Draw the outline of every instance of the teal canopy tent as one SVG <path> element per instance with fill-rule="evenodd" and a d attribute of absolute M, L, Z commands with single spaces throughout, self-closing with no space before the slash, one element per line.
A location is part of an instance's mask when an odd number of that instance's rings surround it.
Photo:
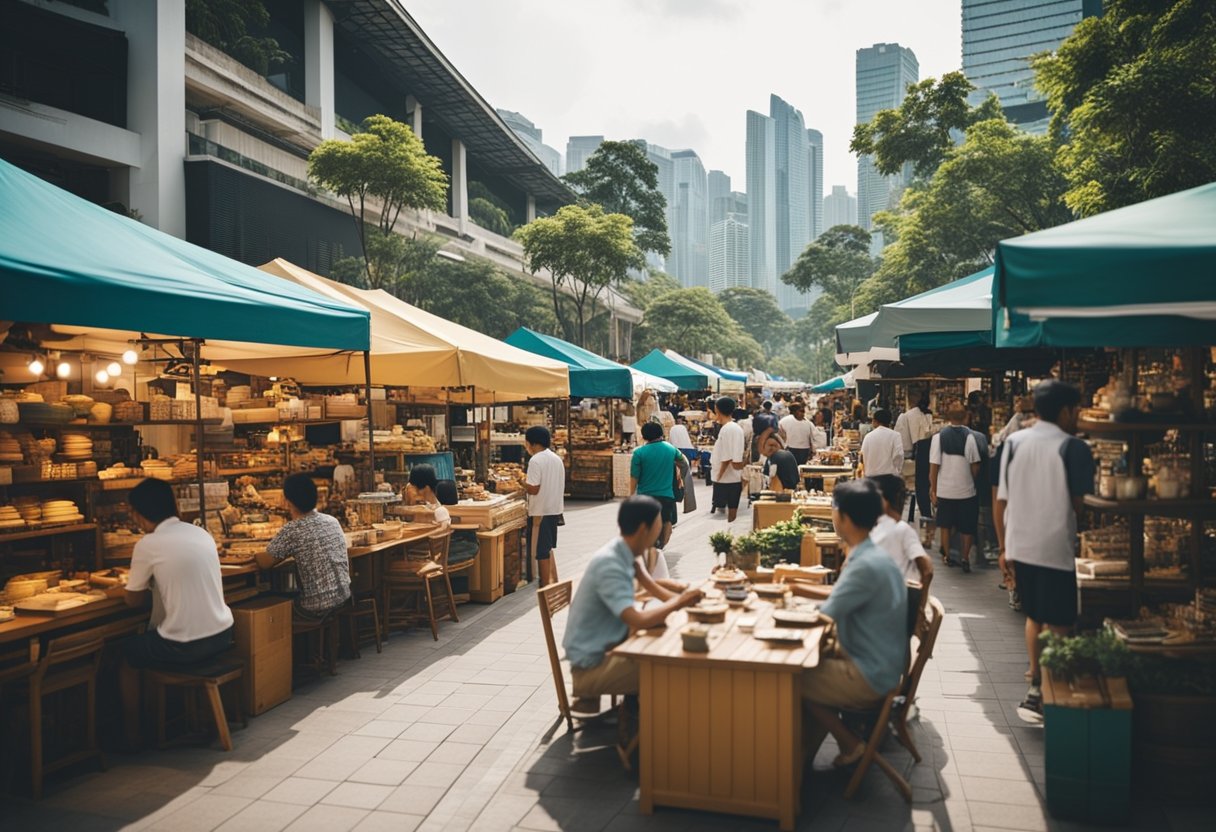
<path fill-rule="evenodd" d="M 525 327 L 521 327 L 505 339 L 506 343 L 529 352 L 564 362 L 569 365 L 570 396 L 597 398 L 602 397 L 631 398 L 633 394 L 633 380 L 629 368 L 557 338 L 539 333 Z"/>
<path fill-rule="evenodd" d="M 842 366 L 864 366 L 873 361 L 884 360 L 896 360 L 899 356 L 898 349 L 892 345 L 888 347 L 875 347 L 874 340 L 877 336 L 875 328 L 880 312 L 874 312 L 835 326 L 837 346 L 835 361 Z"/>
<path fill-rule="evenodd" d="M 1216 345 L 1216 183 L 1212 183 L 998 243 L 992 301 L 993 330 L 997 347 L 1120 347 Z"/>
<path fill-rule="evenodd" d="M 671 358 L 662 351 L 656 348 L 632 365 L 635 368 L 675 383 L 681 391 L 704 391 L 710 388 L 709 376 L 704 372 L 698 372 L 694 367 Z"/>
<path fill-rule="evenodd" d="M 839 375 L 810 388 L 812 393 L 828 393 L 843 390 L 850 386 L 849 381 L 845 375 Z"/>
<path fill-rule="evenodd" d="M 327 297 L 181 240 L 78 198 L 0 159 L 0 319 L 164 334 L 168 336 L 266 343 L 347 351 L 369 349 L 369 312 Z"/>
<path fill-rule="evenodd" d="M 699 367 L 709 370 L 726 379 L 741 382 L 746 385 L 749 379 L 747 372 L 732 371 L 723 369 L 711 364 L 706 363 L 690 357 L 682 356 L 688 361 Z"/>

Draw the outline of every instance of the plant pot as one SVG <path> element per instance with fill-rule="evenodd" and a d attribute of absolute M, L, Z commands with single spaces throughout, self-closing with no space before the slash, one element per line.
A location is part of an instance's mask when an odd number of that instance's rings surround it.
<path fill-rule="evenodd" d="M 750 552 L 741 552 L 735 551 L 732 556 L 732 562 L 735 567 L 744 571 L 753 572 L 757 570 L 759 566 L 759 553 L 754 551 Z"/>

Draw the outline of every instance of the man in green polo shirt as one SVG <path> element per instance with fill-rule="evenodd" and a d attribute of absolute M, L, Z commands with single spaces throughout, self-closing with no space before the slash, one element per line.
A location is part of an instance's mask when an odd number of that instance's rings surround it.
<path fill-rule="evenodd" d="M 663 525 L 660 537 L 656 544 L 659 549 L 664 548 L 668 542 L 677 519 L 676 486 L 684 487 L 679 475 L 678 460 L 683 454 L 672 445 L 665 441 L 662 426 L 656 422 L 647 422 L 640 428 L 644 444 L 633 451 L 631 466 L 631 493 L 654 497 L 661 504 Z"/>

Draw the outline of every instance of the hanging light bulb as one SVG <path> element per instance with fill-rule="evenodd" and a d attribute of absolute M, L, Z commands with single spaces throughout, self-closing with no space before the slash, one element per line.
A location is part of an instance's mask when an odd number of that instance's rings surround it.
<path fill-rule="evenodd" d="M 127 349 L 122 355 L 122 362 L 127 365 L 133 365 L 137 363 L 138 359 L 138 355 L 134 349 Z"/>
<path fill-rule="evenodd" d="M 109 375 L 116 378 L 122 375 L 122 367 L 118 362 L 112 361 L 107 365 L 106 370 Z"/>
<path fill-rule="evenodd" d="M 66 361 L 60 361 L 56 368 L 56 374 L 58 378 L 65 379 L 69 377 L 71 373 L 71 365 Z"/>
<path fill-rule="evenodd" d="M 107 385 L 110 379 L 109 373 L 104 368 L 95 374 L 95 380 L 100 385 Z"/>
<path fill-rule="evenodd" d="M 30 372 L 35 376 L 41 376 L 45 368 L 43 361 L 38 357 L 34 357 L 27 365 Z"/>

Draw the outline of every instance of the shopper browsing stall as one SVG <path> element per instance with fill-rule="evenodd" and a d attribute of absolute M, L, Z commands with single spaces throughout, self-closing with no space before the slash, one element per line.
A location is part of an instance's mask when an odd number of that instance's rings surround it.
<path fill-rule="evenodd" d="M 310 475 L 298 472 L 286 478 L 283 484 L 283 494 L 291 519 L 267 546 L 267 554 L 277 562 L 292 557 L 301 590 L 293 602 L 293 612 L 299 618 L 317 620 L 329 615 L 350 598 L 350 567 L 345 536 L 337 518 L 316 511 L 318 490 Z"/>
<path fill-rule="evenodd" d="M 729 522 L 735 521 L 742 492 L 742 472 L 745 463 L 746 443 L 743 429 L 733 418 L 736 405 L 732 397 L 724 396 L 715 401 L 715 420 L 719 427 L 717 439 L 713 447 L 710 461 L 713 480 L 713 512 L 720 508 L 725 511 Z"/>
<path fill-rule="evenodd" d="M 949 424 L 932 437 L 929 458 L 930 480 L 930 498 L 933 504 L 936 523 L 941 535 L 941 558 L 947 566 L 958 565 L 950 558 L 951 532 L 958 531 L 960 538 L 960 562 L 964 572 L 970 572 L 970 553 L 978 527 L 979 503 L 975 480 L 981 468 L 981 459 L 979 445 L 973 432 L 963 424 L 967 415 L 962 405 L 954 404 L 946 411 Z"/>
<path fill-rule="evenodd" d="M 769 479 L 769 488 L 778 493 L 797 490 L 800 483 L 800 478 L 797 459 L 792 452 L 781 447 L 780 440 L 776 437 L 769 437 L 764 450 L 765 460 L 763 472 Z"/>
<path fill-rule="evenodd" d="M 894 475 L 902 476 L 904 459 L 904 450 L 900 434 L 891 428 L 891 413 L 883 407 L 874 412 L 872 419 L 872 430 L 867 433 L 861 444 L 861 455 L 866 475 L 871 476 Z"/>
<path fill-rule="evenodd" d="M 528 525 L 529 557 L 537 563 L 540 586 L 548 585 L 558 579 L 554 558 L 559 522 L 564 511 L 565 467 L 560 457 L 551 450 L 551 434 L 545 426 L 532 426 L 525 432 L 525 447 L 530 455 L 524 488 L 528 496 L 529 527 Z"/>
<path fill-rule="evenodd" d="M 814 426 L 806 417 L 805 407 L 799 402 L 795 402 L 792 406 L 789 414 L 780 419 L 778 424 L 779 432 L 785 444 L 786 449 L 794 456 L 798 464 L 805 464 L 809 461 L 812 450 L 816 447 L 813 437 Z"/>
<path fill-rule="evenodd" d="M 677 503 L 675 493 L 677 486 L 682 492 L 684 483 L 679 471 L 679 462 L 682 455 L 674 446 L 664 440 L 662 426 L 655 422 L 648 422 L 641 426 L 641 432 L 644 443 L 633 452 L 630 465 L 631 488 L 629 493 L 654 497 L 662 507 L 663 528 L 657 543 L 658 548 L 663 549 L 669 541 L 673 527 L 678 521 Z"/>

